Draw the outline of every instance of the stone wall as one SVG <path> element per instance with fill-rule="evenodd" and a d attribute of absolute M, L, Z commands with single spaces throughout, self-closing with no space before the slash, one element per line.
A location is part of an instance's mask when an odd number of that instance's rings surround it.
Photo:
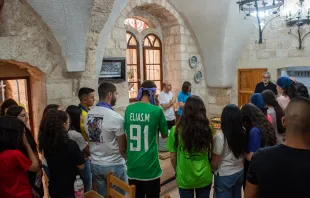
<path fill-rule="evenodd" d="M 304 41 L 304 50 L 297 50 L 298 44 L 298 40 L 292 35 L 288 34 L 291 28 L 287 28 L 285 22 L 285 17 L 279 17 L 266 26 L 263 36 L 265 40 L 264 44 L 256 44 L 255 42 L 258 38 L 258 31 L 256 30 L 252 32 L 250 37 L 246 44 L 243 52 L 239 60 L 237 68 L 268 68 L 268 70 L 272 76 L 272 81 L 275 81 L 278 77 L 278 69 L 293 66 L 310 66 L 310 36 L 306 37 Z M 233 98 L 232 102 L 236 104 L 238 103 L 238 86 L 237 77 L 238 73 L 236 71 L 235 77 L 235 81 L 233 89 Z M 306 26 L 302 28 L 302 35 L 303 35 L 310 30 L 310 26 Z M 296 33 L 297 29 L 292 27 L 291 32 Z"/>
<path fill-rule="evenodd" d="M 126 18 L 136 16 L 144 18 L 152 23 L 156 26 L 156 33 L 162 41 L 163 47 L 163 74 L 164 80 L 168 80 L 172 82 L 173 91 L 176 96 L 181 89 L 182 83 L 185 81 L 190 81 L 192 85 L 193 94 L 198 95 L 205 101 L 206 106 L 208 105 L 207 94 L 207 90 L 203 65 L 197 43 L 195 38 L 185 22 L 172 5 L 166 1 L 160 1 L 154 0 L 148 1 L 144 0 L 138 1 L 130 0 L 121 13 L 114 26 L 107 42 L 104 52 L 104 57 L 113 57 L 126 56 L 126 27 L 124 25 L 124 21 Z M 116 109 L 122 113 L 128 104 L 129 99 L 128 92 L 128 86 L 127 82 L 125 82 L 117 85 L 119 93 L 122 92 L 117 103 Z M 198 66 L 192 70 L 189 66 L 189 58 L 192 56 L 197 56 L 199 61 Z M 198 71 L 202 71 L 204 80 L 198 84 L 194 81 L 194 75 Z M 143 31 L 141 35 L 147 35 Z M 148 34 L 150 30 L 145 30 Z"/>
<path fill-rule="evenodd" d="M 35 127 L 37 128 L 39 120 L 46 104 L 53 103 L 60 104 L 65 107 L 71 104 L 77 104 L 76 95 L 78 86 L 76 86 L 81 77 L 81 74 L 72 74 L 66 72 L 66 63 L 61 53 L 60 47 L 52 32 L 42 20 L 40 16 L 24 1 L 14 0 L 6 1 L 2 10 L 2 21 L 0 27 L 0 58 L 1 62 L 14 64 L 21 68 L 25 68 L 29 74 L 31 83 L 33 104 L 33 110 L 34 120 L 36 120 Z"/>

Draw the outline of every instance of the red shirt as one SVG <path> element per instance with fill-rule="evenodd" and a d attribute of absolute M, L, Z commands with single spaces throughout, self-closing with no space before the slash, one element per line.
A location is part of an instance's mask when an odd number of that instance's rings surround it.
<path fill-rule="evenodd" d="M 28 177 L 27 172 L 33 161 L 30 160 L 18 150 L 7 150 L 0 153 L 0 192 L 1 198 L 17 198 L 21 197 L 26 198 L 32 198 L 32 189 L 30 185 Z"/>

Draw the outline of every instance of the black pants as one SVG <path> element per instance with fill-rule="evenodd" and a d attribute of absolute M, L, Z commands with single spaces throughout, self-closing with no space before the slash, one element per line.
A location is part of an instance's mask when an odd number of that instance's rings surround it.
<path fill-rule="evenodd" d="M 129 179 L 129 185 L 135 185 L 136 187 L 136 198 L 159 198 L 160 196 L 160 178 L 157 179 L 148 181 L 135 180 Z"/>
<path fill-rule="evenodd" d="M 169 131 L 175 124 L 175 120 L 171 120 L 173 121 L 167 121 L 168 129 Z"/>

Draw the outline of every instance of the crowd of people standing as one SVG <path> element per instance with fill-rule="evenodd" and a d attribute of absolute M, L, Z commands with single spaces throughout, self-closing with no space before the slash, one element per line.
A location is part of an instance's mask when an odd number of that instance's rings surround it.
<path fill-rule="evenodd" d="M 80 105 L 70 105 L 64 111 L 60 105 L 52 104 L 45 108 L 40 125 L 37 142 L 28 126 L 28 115 L 24 108 L 11 99 L 7 99 L 1 106 L 0 127 L 0 197 L 42 197 L 44 193 L 42 182 L 43 171 L 48 180 L 48 192 L 51 198 L 75 198 L 73 185 L 77 175 L 81 175 L 84 185 L 84 191 L 96 190 L 101 196 L 107 196 L 107 176 L 109 172 L 130 185 L 136 185 L 136 198 L 160 198 L 160 179 L 162 171 L 158 157 L 158 131 L 162 140 L 167 138 L 166 147 L 170 154 L 171 164 L 175 172 L 180 198 L 209 197 L 213 185 L 215 198 L 241 198 L 245 187 L 245 198 L 272 197 L 303 197 L 309 194 L 307 179 L 310 175 L 308 168 L 310 164 L 310 124 L 309 120 L 310 104 L 309 96 L 303 85 L 284 76 L 277 80 L 276 90 L 267 83 L 271 88 L 253 95 L 249 104 L 245 104 L 242 108 L 232 104 L 225 106 L 221 115 L 221 130 L 213 130 L 209 121 L 205 104 L 199 96 L 191 95 L 191 84 L 185 81 L 176 100 L 171 91 L 171 83 L 166 80 L 163 84 L 163 89 L 157 98 L 157 84 L 149 80 L 143 82 L 139 90 L 136 103 L 131 104 L 127 107 L 123 117 L 113 109 L 118 99 L 118 93 L 115 85 L 109 82 L 103 82 L 98 89 L 99 102 L 95 105 L 95 90 L 90 88 L 81 88 L 78 94 Z M 176 117 L 174 113 L 174 105 L 177 101 L 179 106 Z M 277 99 L 277 93 L 282 94 Z M 126 193 L 116 188 L 122 194 Z"/>

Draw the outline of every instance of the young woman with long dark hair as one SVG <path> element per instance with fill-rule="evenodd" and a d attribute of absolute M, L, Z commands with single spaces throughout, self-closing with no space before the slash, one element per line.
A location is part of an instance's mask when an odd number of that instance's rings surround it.
<path fill-rule="evenodd" d="M 284 117 L 284 113 L 277 100 L 276 99 L 276 95 L 270 90 L 266 90 L 262 92 L 262 95 L 265 102 L 268 107 L 267 113 L 269 114 L 272 119 L 272 123 L 271 121 L 273 128 L 274 128 L 277 139 L 277 143 L 279 144 L 283 143 L 283 139 L 282 135 L 285 133 L 285 129 L 282 124 L 282 118 Z"/>
<path fill-rule="evenodd" d="M 15 117 L 9 116 L 1 116 L 0 119 L 0 191 L 1 197 L 16 197 L 33 198 L 33 192 L 31 184 L 30 184 L 27 172 L 38 172 L 40 169 L 40 165 L 39 161 L 29 143 L 26 137 L 24 130 L 25 126 L 24 123 Z M 27 158 L 21 150 L 26 150 Z"/>
<path fill-rule="evenodd" d="M 282 95 L 278 97 L 277 100 L 279 104 L 283 110 L 284 111 L 286 107 L 292 98 L 296 97 L 296 90 L 294 86 L 295 82 L 289 78 L 287 77 L 280 77 L 277 81 L 277 90 L 279 94 L 281 94 Z"/>
<path fill-rule="evenodd" d="M 84 156 L 76 142 L 68 138 L 68 132 L 70 125 L 70 119 L 67 113 L 63 111 L 55 110 L 51 110 L 46 113 L 44 122 L 39 133 L 39 150 L 44 156 L 47 162 L 50 175 L 49 187 L 50 197 L 70 197 L 74 198 L 74 183 L 76 176 L 80 174 L 78 169 L 83 169 L 85 161 Z"/>
<path fill-rule="evenodd" d="M 92 186 L 92 177 L 90 163 L 89 159 L 90 155 L 89 146 L 82 135 L 80 126 L 82 110 L 77 106 L 73 105 L 71 105 L 67 107 L 66 111 L 70 117 L 71 122 L 68 134 L 69 138 L 75 141 L 79 146 L 80 150 L 84 153 L 85 163 L 85 168 L 81 170 L 80 170 L 82 181 L 83 179 L 84 187 L 84 191 L 87 192 L 91 190 Z"/>
<path fill-rule="evenodd" d="M 276 145 L 276 139 L 275 130 L 262 111 L 252 104 L 245 104 L 242 108 L 241 110 L 242 114 L 243 125 L 246 130 L 246 136 L 245 151 L 244 172 L 246 173 L 248 169 L 252 156 L 258 149 L 263 147 Z M 245 183 L 246 179 L 244 179 L 244 186 L 245 188 Z"/>
<path fill-rule="evenodd" d="M 197 198 L 209 197 L 212 183 L 212 172 L 209 160 L 212 149 L 213 141 L 212 131 L 209 125 L 209 121 L 206 115 L 206 109 L 204 103 L 200 97 L 196 96 L 191 96 L 186 100 L 182 115 L 178 123 L 178 124 L 171 129 L 167 143 L 167 147 L 170 152 L 170 159 L 173 167 L 176 173 L 176 178 L 179 189 L 180 197 L 183 198 L 194 198 L 195 192 Z"/>
<path fill-rule="evenodd" d="M 6 115 L 16 117 L 24 123 L 25 127 L 24 129 L 26 137 L 38 161 L 40 162 L 40 161 L 37 149 L 37 145 L 31 132 L 29 128 L 27 127 L 29 118 L 27 113 L 24 107 L 20 106 L 11 106 L 11 107 L 7 109 Z M 39 172 L 33 172 L 29 171 L 28 174 L 29 179 L 31 185 L 35 191 L 40 197 L 44 197 L 44 191 L 42 183 L 42 178 L 43 174 L 42 170 L 37 171 Z M 27 157 L 27 152 L 24 148 L 23 152 Z"/>
<path fill-rule="evenodd" d="M 229 103 L 223 110 L 221 117 L 221 131 L 218 131 L 214 137 L 214 145 L 211 165 L 214 171 L 214 186 L 216 198 L 241 198 L 242 196 L 241 188 L 243 184 L 244 175 L 243 168 L 243 159 L 245 136 L 245 130 L 243 127 L 241 110 L 235 105 Z"/>

